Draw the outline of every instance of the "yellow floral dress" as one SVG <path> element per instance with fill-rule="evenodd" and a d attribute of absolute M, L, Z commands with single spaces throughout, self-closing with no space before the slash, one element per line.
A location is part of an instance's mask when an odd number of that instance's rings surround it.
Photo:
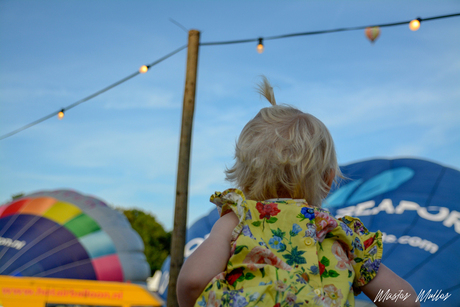
<path fill-rule="evenodd" d="M 372 233 L 365 228 L 359 219 L 346 216 L 340 219 L 333 218 L 327 210 L 309 207 L 305 200 L 294 200 L 258 201 L 246 200 L 244 194 L 236 189 L 229 189 L 222 193 L 215 192 L 210 201 L 216 204 L 221 216 L 233 211 L 239 219 L 239 223 L 232 233 L 231 254 L 226 270 L 212 279 L 196 302 L 195 306 L 233 306 L 237 307 L 256 306 L 282 307 L 319 306 L 354 306 L 354 296 L 360 292 L 359 288 L 373 279 L 377 273 L 382 255 L 382 237 L 380 232 Z"/>

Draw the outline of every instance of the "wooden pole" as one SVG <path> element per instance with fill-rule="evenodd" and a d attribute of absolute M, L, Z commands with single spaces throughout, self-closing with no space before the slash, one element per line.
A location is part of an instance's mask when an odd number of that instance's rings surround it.
<path fill-rule="evenodd" d="M 193 117 L 194 111 L 196 83 L 199 43 L 200 32 L 196 30 L 189 30 L 186 75 L 182 118 L 180 144 L 176 190 L 174 225 L 172 236 L 171 251 L 170 271 L 167 300 L 167 307 L 178 307 L 176 291 L 177 278 L 184 259 L 184 252 L 187 218 L 188 185 L 189 175 L 189 167 L 191 143 Z"/>

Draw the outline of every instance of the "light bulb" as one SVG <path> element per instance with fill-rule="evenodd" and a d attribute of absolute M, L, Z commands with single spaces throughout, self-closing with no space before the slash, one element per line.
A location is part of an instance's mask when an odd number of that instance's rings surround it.
<path fill-rule="evenodd" d="M 64 110 L 61 110 L 58 114 L 58 119 L 61 120 L 64 116 Z"/>
<path fill-rule="evenodd" d="M 148 71 L 148 67 L 145 65 L 144 65 L 140 67 L 139 72 L 142 73 L 146 73 Z"/>
<path fill-rule="evenodd" d="M 416 31 L 420 28 L 420 19 L 418 18 L 413 20 L 409 23 L 409 27 L 411 29 L 409 30 Z"/>
<path fill-rule="evenodd" d="M 263 40 L 262 38 L 259 38 L 259 42 L 257 46 L 257 52 L 260 54 L 264 51 Z"/>

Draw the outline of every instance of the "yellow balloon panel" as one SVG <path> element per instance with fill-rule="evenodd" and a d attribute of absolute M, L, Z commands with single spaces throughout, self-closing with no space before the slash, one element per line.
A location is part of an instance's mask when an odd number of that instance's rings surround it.
<path fill-rule="evenodd" d="M 77 207 L 69 203 L 58 201 L 48 210 L 43 214 L 43 217 L 45 217 L 58 223 L 59 224 L 64 224 L 78 215 L 82 213 L 82 211 Z"/>

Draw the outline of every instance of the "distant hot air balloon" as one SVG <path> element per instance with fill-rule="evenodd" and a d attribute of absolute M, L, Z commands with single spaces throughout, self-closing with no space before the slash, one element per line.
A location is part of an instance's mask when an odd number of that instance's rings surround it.
<path fill-rule="evenodd" d="M 347 165 L 341 167 L 342 172 L 349 180 L 332 188 L 330 194 L 323 204 L 323 208 L 327 208 L 335 216 L 349 215 L 359 217 L 370 231 L 381 230 L 383 234 L 383 263 L 412 285 L 424 306 L 460 306 L 460 280 L 453 277 L 460 276 L 460 264 L 458 260 L 460 255 L 460 171 L 431 162 L 418 159 L 373 159 Z M 219 217 L 217 210 L 213 209 L 210 213 L 193 224 L 187 232 L 185 255 L 189 256 L 193 251 L 206 237 Z M 162 265 L 162 276 L 160 281 L 159 294 L 166 300 L 169 271 L 169 258 Z M 356 299 L 366 302 L 359 302 L 367 306 L 369 299 L 361 293 Z"/>
<path fill-rule="evenodd" d="M 144 247 L 141 238 L 131 227 L 124 215 L 109 207 L 98 199 L 68 190 L 57 190 L 40 192 L 24 196 L 0 207 L 0 275 L 7 275 L 114 281 L 127 281 L 145 283 L 146 279 L 150 274 L 150 269 L 143 252 Z"/>
<path fill-rule="evenodd" d="M 367 27 L 365 30 L 365 34 L 368 39 L 373 43 L 379 37 L 380 33 L 380 29 L 377 25 L 376 27 Z"/>

